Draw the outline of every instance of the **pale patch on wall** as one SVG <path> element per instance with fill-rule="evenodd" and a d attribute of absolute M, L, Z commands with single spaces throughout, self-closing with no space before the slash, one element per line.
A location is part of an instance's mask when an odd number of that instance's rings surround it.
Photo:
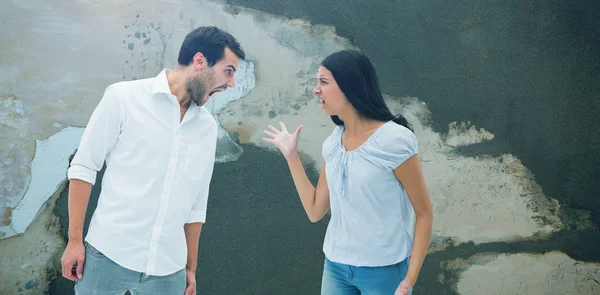
<path fill-rule="evenodd" d="M 465 146 L 486 141 L 492 140 L 494 137 L 494 135 L 482 128 L 478 130 L 471 122 L 453 122 L 449 124 L 449 130 L 445 141 L 447 145 L 455 147 L 461 146 Z"/>
<path fill-rule="evenodd" d="M 464 295 L 477 294 L 532 294 L 600 294 L 600 263 L 586 263 L 574 260 L 563 253 L 557 252 L 550 252 L 542 255 L 524 254 L 515 254 L 511 255 L 505 254 L 473 257 L 469 263 L 470 265 L 461 275 L 457 287 L 458 293 Z"/>
<path fill-rule="evenodd" d="M 236 18 L 250 21 L 252 25 L 258 29 L 245 32 L 243 38 L 249 37 L 258 41 L 249 41 L 242 44 L 257 63 L 257 75 L 259 82 L 251 94 L 243 100 L 230 104 L 220 117 L 220 121 L 228 131 L 238 133 L 241 143 L 253 143 L 263 146 L 268 146 L 261 140 L 264 135 L 263 130 L 268 130 L 269 123 L 280 129 L 278 121 L 283 121 L 292 132 L 300 125 L 304 125 L 299 145 L 299 149 L 313 157 L 319 170 L 323 162 L 321 156 L 321 147 L 323 140 L 332 130 L 331 120 L 324 115 L 313 92 L 316 82 L 316 76 L 320 63 L 325 56 L 336 51 L 353 47 L 347 40 L 335 35 L 335 29 L 328 26 L 315 26 L 303 20 L 292 20 L 245 9 L 236 15 Z"/>
<path fill-rule="evenodd" d="M 491 139 L 494 135 L 484 130 L 477 131 L 476 127 L 467 123 L 451 124 L 450 128 L 455 136 L 447 136 L 432 131 L 430 124 L 430 114 L 426 104 L 415 98 L 404 98 L 400 99 L 386 96 L 387 103 L 394 112 L 403 114 L 411 123 L 419 140 L 420 157 L 434 210 L 435 219 L 433 231 L 434 236 L 452 238 L 456 244 L 468 241 L 479 243 L 538 238 L 562 228 L 563 224 L 557 214 L 559 205 L 556 201 L 545 196 L 531 174 L 516 157 L 507 154 L 496 157 L 466 157 L 454 154 L 453 150 L 456 145 L 464 146 L 468 143 L 477 143 L 485 139 Z M 468 132 L 455 130 L 473 130 Z"/>
<path fill-rule="evenodd" d="M 229 88 L 224 92 L 220 92 L 213 95 L 205 105 L 205 106 L 215 117 L 217 121 L 219 121 L 218 116 L 225 108 L 230 103 L 241 99 L 249 94 L 254 89 L 256 80 L 254 63 L 242 60 L 241 60 L 235 76 L 235 88 Z M 232 140 L 226 130 L 219 124 L 219 128 L 217 148 L 215 159 L 216 162 L 227 162 L 237 160 L 243 151 L 241 147 Z"/>
<path fill-rule="evenodd" d="M 59 235 L 58 218 L 52 214 L 55 200 L 59 197 L 58 191 L 41 209 L 38 217 L 27 229 L 25 234 L 6 239 L 0 240 L 0 251 L 2 259 L 0 261 L 0 294 L 7 294 L 32 295 L 43 294 L 47 288 L 51 278 L 57 275 L 53 270 L 60 266 L 60 258 L 65 246 L 64 238 Z"/>
<path fill-rule="evenodd" d="M 28 120 L 23 101 L 11 94 L 0 94 L 0 166 L 0 228 L 9 224 L 13 212 L 9 209 L 4 208 L 16 204 L 22 195 L 22 188 L 25 182 L 29 181 L 29 165 L 24 159 L 26 155 L 23 149 L 23 143 L 14 139 L 22 139 L 27 130 Z M 5 235 L 0 229 L 0 238 Z"/>
<path fill-rule="evenodd" d="M 32 172 L 31 182 L 25 194 L 17 206 L 12 209 L 12 213 L 11 224 L 0 227 L 0 234 L 5 238 L 24 233 L 28 226 L 36 217 L 39 210 L 49 197 L 54 194 L 57 190 L 66 180 L 66 172 L 70 155 L 76 150 L 83 132 L 83 128 L 75 127 L 68 127 L 47 139 L 36 141 L 36 153 L 31 165 Z"/>

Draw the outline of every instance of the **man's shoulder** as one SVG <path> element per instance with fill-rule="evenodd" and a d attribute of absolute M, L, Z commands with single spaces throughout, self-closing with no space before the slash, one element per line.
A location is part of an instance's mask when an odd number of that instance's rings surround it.
<path fill-rule="evenodd" d="M 149 78 L 135 80 L 119 81 L 111 84 L 107 86 L 107 89 L 111 88 L 119 93 L 136 92 L 142 90 L 152 90 L 154 83 L 155 78 L 151 77 Z"/>
<path fill-rule="evenodd" d="M 199 106 L 198 109 L 198 115 L 204 120 L 205 120 L 211 124 L 211 127 L 216 128 L 218 125 L 217 121 L 213 114 L 204 106 Z"/>

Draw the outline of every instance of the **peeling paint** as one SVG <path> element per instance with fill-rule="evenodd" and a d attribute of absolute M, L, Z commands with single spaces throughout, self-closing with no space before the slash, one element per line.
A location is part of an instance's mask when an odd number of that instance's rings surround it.
<path fill-rule="evenodd" d="M 542 255 L 532 254 L 518 254 L 480 255 L 469 260 L 470 266 L 461 274 L 457 287 L 458 293 L 463 295 L 478 294 L 492 295 L 499 294 L 594 294 L 600 293 L 600 263 L 586 263 L 575 260 L 560 252 L 550 252 Z"/>
<path fill-rule="evenodd" d="M 434 222 L 433 235 L 440 237 L 451 237 L 455 243 L 471 241 L 475 243 L 516 241 L 522 239 L 540 238 L 562 228 L 563 224 L 558 215 L 559 205 L 557 201 L 545 196 L 526 167 L 514 156 L 507 154 L 496 157 L 465 157 L 452 153 L 456 144 L 478 143 L 484 138 L 494 137 L 488 131 L 477 131 L 476 126 L 468 124 L 451 125 L 447 135 L 432 131 L 430 113 L 426 104 L 416 98 L 396 98 L 385 95 L 387 103 L 394 112 L 403 114 L 411 123 L 419 140 L 420 158 L 437 220 L 444 222 Z"/>
<path fill-rule="evenodd" d="M 256 84 L 256 79 L 254 71 L 254 63 L 250 61 L 240 60 L 239 68 L 235 75 L 235 88 L 228 88 L 227 91 L 215 93 L 205 105 L 205 106 L 215 117 L 218 123 L 219 114 L 226 108 L 226 106 L 230 103 L 241 99 L 249 94 L 254 88 Z M 219 122 L 219 128 L 217 148 L 215 159 L 216 162 L 227 162 L 237 160 L 243 151 L 241 147 L 233 141 L 225 129 L 224 129 Z"/>
<path fill-rule="evenodd" d="M 482 128 L 478 130 L 471 122 L 453 122 L 449 124 L 449 130 L 445 141 L 447 145 L 455 147 L 462 146 L 472 145 L 473 144 L 491 140 L 494 138 L 494 134 L 491 133 Z"/>
<path fill-rule="evenodd" d="M 44 140 L 36 140 L 36 154 L 31 164 L 32 174 L 31 183 L 22 199 L 19 203 L 12 211 L 11 226 L 1 226 L 0 231 L 5 234 L 4 238 L 10 237 L 16 234 L 22 234 L 36 217 L 41 207 L 57 190 L 66 180 L 66 169 L 68 168 L 69 158 L 75 151 L 85 128 L 77 127 L 66 127 L 56 134 Z"/>
<path fill-rule="evenodd" d="M 56 270 L 60 264 L 59 260 L 65 245 L 65 239 L 58 235 L 59 226 L 56 218 L 52 213 L 55 201 L 60 193 L 55 193 L 41 209 L 38 216 L 27 229 L 25 234 L 6 239 L 0 240 L 0 251 L 1 255 L 0 264 L 0 294 L 7 294 L 32 295 L 45 294 L 51 281 L 55 279 L 58 274 Z"/>

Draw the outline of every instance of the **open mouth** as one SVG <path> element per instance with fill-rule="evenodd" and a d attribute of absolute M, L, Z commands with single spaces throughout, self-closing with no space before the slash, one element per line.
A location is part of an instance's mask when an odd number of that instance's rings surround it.
<path fill-rule="evenodd" d="M 323 99 L 319 99 L 319 104 L 323 104 L 321 105 L 325 104 L 324 100 Z"/>
<path fill-rule="evenodd" d="M 216 93 L 219 92 L 225 91 L 225 89 L 221 87 L 217 88 L 216 88 L 212 90 L 209 94 L 209 96 L 211 96 Z"/>

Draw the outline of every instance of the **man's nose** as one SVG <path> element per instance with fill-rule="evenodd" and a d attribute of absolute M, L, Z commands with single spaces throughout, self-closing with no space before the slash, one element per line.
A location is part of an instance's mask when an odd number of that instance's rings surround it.
<path fill-rule="evenodd" d="M 229 80 L 227 85 L 232 88 L 235 88 L 235 78 L 233 77 L 232 76 Z"/>

